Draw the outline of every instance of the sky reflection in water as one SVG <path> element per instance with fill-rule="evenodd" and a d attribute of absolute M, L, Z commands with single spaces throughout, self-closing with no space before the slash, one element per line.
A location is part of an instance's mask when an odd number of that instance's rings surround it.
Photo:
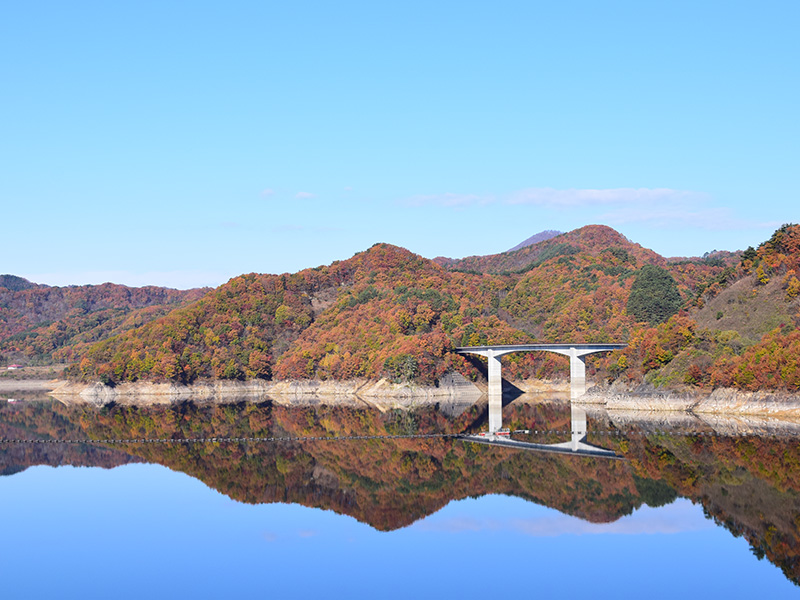
<path fill-rule="evenodd" d="M 509 450 L 445 438 L 270 442 L 75 444 L 3 443 L 0 455 L 0 506 L 3 512 L 0 598 L 123 598 L 272 596 L 289 597 L 483 597 L 507 592 L 514 595 L 671 598 L 680 595 L 789 597 L 798 590 L 776 564 L 796 578 L 798 505 L 796 424 L 714 422 L 714 436 L 706 423 L 681 417 L 679 431 L 665 423 L 589 408 L 589 441 L 625 454 L 625 461 Z M 429 405 L 400 410 L 361 405 L 286 404 L 267 402 L 98 407 L 41 402 L 0 405 L 0 439 L 100 439 L 282 436 L 477 432 L 486 426 L 486 405 Z M 575 407 L 564 401 L 515 401 L 503 409 L 504 424 L 548 430 L 527 436 L 536 443 L 562 442 L 575 424 Z M 758 425 L 781 433 L 760 438 L 735 432 Z M 750 549 L 750 542 L 766 550 L 768 559 L 759 561 Z M 704 516 L 705 509 L 727 522 L 723 528 Z M 115 468 L 55 466 L 67 464 L 96 465 Z"/>
<path fill-rule="evenodd" d="M 428 597 L 440 595 L 474 598 L 506 592 L 544 597 L 578 594 L 614 598 L 641 595 L 668 598 L 682 594 L 741 597 L 750 594 L 773 598 L 795 596 L 798 589 L 766 560 L 757 561 L 742 538 L 736 538 L 703 517 L 702 508 L 682 499 L 659 509 L 644 507 L 610 524 L 592 524 L 518 498 L 492 495 L 455 501 L 434 514 L 398 531 L 380 532 L 351 518 L 330 511 L 285 504 L 250 505 L 236 502 L 192 478 L 156 465 L 128 465 L 111 469 L 38 466 L 0 480 L 4 519 L 2 561 L 4 598 L 128 598 L 184 596 L 211 598 L 247 593 L 265 597 Z"/>

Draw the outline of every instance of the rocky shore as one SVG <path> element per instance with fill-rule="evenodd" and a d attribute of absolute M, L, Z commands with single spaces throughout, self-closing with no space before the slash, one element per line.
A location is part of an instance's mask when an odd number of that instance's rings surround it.
<path fill-rule="evenodd" d="M 481 389 L 458 374 L 453 373 L 443 379 L 438 386 L 422 386 L 410 383 L 394 383 L 385 379 L 375 380 L 320 381 L 314 380 L 286 381 L 231 381 L 223 380 L 182 385 L 173 383 L 157 383 L 139 382 L 108 386 L 99 382 L 90 384 L 64 381 L 54 383 L 49 390 L 54 397 L 68 401 L 81 400 L 96 403 L 136 401 L 151 403 L 167 403 L 184 400 L 211 401 L 228 397 L 286 396 L 291 397 L 361 397 L 371 399 L 422 399 L 473 396 L 477 398 L 483 393 Z"/>
<path fill-rule="evenodd" d="M 800 396 L 792 393 L 769 391 L 749 392 L 735 389 L 721 388 L 710 391 L 663 389 L 644 384 L 637 386 L 622 386 L 618 385 L 604 386 L 594 386 L 583 397 L 590 401 L 601 401 L 607 410 L 632 411 L 679 411 L 697 414 L 756 415 L 767 416 L 785 416 L 800 415 Z"/>
<path fill-rule="evenodd" d="M 469 381 L 454 372 L 445 378 L 436 386 L 423 386 L 411 383 L 396 383 L 385 379 L 375 380 L 322 381 L 310 380 L 288 381 L 212 381 L 187 385 L 139 382 L 108 386 L 98 382 L 90 384 L 55 380 L 24 382 L 25 388 L 17 387 L 21 382 L 15 382 L 13 389 L 49 392 L 53 396 L 65 402 L 88 402 L 98 404 L 111 402 L 157 404 L 187 400 L 204 401 L 222 401 L 232 398 L 254 398 L 269 396 L 274 398 L 309 399 L 317 398 L 360 399 L 380 403 L 406 403 L 414 401 L 477 398 L 486 393 L 486 385 Z M 640 411 L 659 413 L 683 413 L 737 416 L 743 415 L 800 418 L 800 395 L 783 392 L 767 391 L 749 392 L 732 389 L 719 389 L 704 392 L 692 389 L 666 389 L 645 385 L 629 385 L 593 385 L 585 394 L 572 397 L 577 401 L 617 412 Z M 519 393 L 570 395 L 569 382 L 547 381 L 514 382 L 509 388 Z M 0 389 L 0 393 L 12 391 Z"/>

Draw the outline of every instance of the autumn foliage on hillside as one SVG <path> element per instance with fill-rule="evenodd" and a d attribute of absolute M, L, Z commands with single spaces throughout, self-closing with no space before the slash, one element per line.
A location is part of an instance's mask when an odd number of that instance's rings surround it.
<path fill-rule="evenodd" d="M 511 343 L 531 339 L 495 316 L 504 284 L 502 278 L 449 273 L 434 263 L 398 247 L 379 244 L 349 260 L 291 275 L 246 275 L 234 279 L 190 306 L 174 311 L 165 317 L 90 348 L 71 372 L 82 379 L 98 378 L 109 383 L 145 379 L 190 383 L 200 378 L 244 379 L 255 378 L 321 378 L 385 377 L 433 382 L 452 367 L 475 377 L 474 366 L 451 350 L 462 343 Z"/>
<path fill-rule="evenodd" d="M 667 260 L 656 253 L 630 241 L 612 228 L 601 225 L 589 225 L 516 250 L 493 255 L 481 256 L 473 256 L 447 262 L 448 268 L 455 270 L 489 273 L 522 273 L 543 264 L 553 258 L 580 253 L 598 255 L 610 248 L 620 248 L 625 250 L 635 264 L 665 264 Z"/>
<path fill-rule="evenodd" d="M 0 281 L 10 287 L 0 286 L 0 354 L 22 357 L 30 362 L 47 364 L 53 361 L 70 361 L 80 354 L 80 349 L 87 345 L 139 326 L 203 295 L 207 290 L 178 290 L 152 286 L 136 288 L 113 284 L 55 287 L 32 284 L 21 278 L 5 275 Z"/>
<path fill-rule="evenodd" d="M 349 261 L 356 267 L 351 287 L 301 335 L 290 351 L 281 356 L 276 367 L 276 376 L 280 378 L 300 378 L 341 379 L 387 376 L 393 379 L 412 379 L 432 383 L 452 368 L 469 373 L 470 366 L 463 357 L 452 352 L 456 346 L 527 342 L 531 336 L 513 328 L 496 316 L 499 299 L 508 284 L 500 278 L 448 272 L 432 262 L 393 246 L 379 245 Z"/>
<path fill-rule="evenodd" d="M 800 391 L 800 302 L 800 282 L 795 283 L 794 268 L 800 264 L 800 226 L 786 224 L 756 250 L 750 249 L 742 255 L 741 266 L 734 270 L 728 266 L 694 305 L 701 307 L 706 299 L 720 293 L 723 286 L 733 281 L 740 281 L 737 304 L 728 305 L 727 311 L 747 311 L 750 317 L 758 312 L 758 304 L 771 278 L 776 277 L 782 282 L 783 296 L 776 301 L 787 304 L 782 313 L 794 311 L 795 316 L 780 323 L 755 342 L 743 338 L 737 331 L 702 328 L 687 314 L 676 316 L 658 326 L 639 328 L 631 333 L 628 348 L 606 359 L 604 364 L 611 377 L 634 382 L 646 379 L 654 383 L 696 386 L 706 388 L 729 387 L 748 391 L 771 390 L 794 392 Z"/>
<path fill-rule="evenodd" d="M 313 311 L 309 291 L 313 290 L 313 281 L 307 282 L 303 277 L 263 276 L 251 274 L 235 278 L 191 305 L 177 310 L 140 328 L 102 342 L 90 348 L 78 364 L 71 368 L 71 374 L 86 378 L 98 378 L 109 383 L 145 379 L 182 382 L 191 382 L 199 378 L 241 379 L 246 378 L 271 378 L 273 348 L 290 343 L 311 321 Z"/>
<path fill-rule="evenodd" d="M 362 378 L 435 384 L 448 372 L 456 371 L 475 381 L 483 377 L 482 361 L 455 353 L 458 346 L 544 342 L 629 342 L 627 351 L 589 358 L 590 377 L 694 386 L 734 385 L 748 389 L 761 383 L 776 389 L 797 389 L 792 375 L 796 350 L 789 335 L 795 324 L 786 322 L 767 342 L 769 349 L 746 351 L 753 343 L 733 333 L 699 327 L 691 316 L 732 283 L 751 277 L 757 289 L 765 279 L 781 277 L 786 302 L 795 302 L 800 286 L 791 268 L 796 264 L 797 226 L 785 226 L 757 250 L 744 253 L 738 268 L 715 258 L 669 262 L 604 226 L 589 226 L 519 250 L 531 258 L 519 272 L 470 272 L 442 266 L 398 247 L 380 243 L 350 259 L 289 275 L 242 275 L 191 303 L 168 312 L 163 304 L 100 318 L 102 311 L 85 311 L 40 327 L 37 335 L 26 342 L 29 347 L 74 362 L 69 375 L 85 381 L 101 380 L 109 384 L 141 380 L 186 383 L 208 379 L 289 379 L 342 380 Z M 550 353 L 507 354 L 503 372 L 506 379 L 567 377 L 567 359 Z M 756 363 L 774 371 L 772 375 L 748 375 Z M 482 268 L 496 271 L 499 259 L 488 257 Z M 87 326 L 94 317 L 103 322 Z M 32 288 L 15 294 L 39 292 Z"/>
<path fill-rule="evenodd" d="M 246 275 L 234 279 L 189 306 L 96 345 L 76 348 L 72 356 L 81 359 L 70 371 L 73 377 L 110 383 L 144 380 L 190 383 L 199 379 L 331 379 L 376 378 L 434 384 L 448 371 L 457 371 L 472 379 L 481 377 L 480 362 L 455 353 L 455 347 L 491 344 L 530 343 L 537 341 L 610 342 L 625 341 L 641 326 L 627 308 L 631 288 L 646 265 L 666 262 L 606 227 L 592 226 L 542 242 L 537 262 L 523 273 L 495 274 L 450 270 L 401 248 L 381 243 L 347 260 L 289 275 Z M 558 355 L 522 354 L 505 357 L 504 374 L 508 379 L 567 376 L 567 361 Z M 723 270 L 721 266 L 699 267 L 695 281 L 686 272 L 677 287 L 689 299 L 696 287 Z"/>
<path fill-rule="evenodd" d="M 613 248 L 597 256 L 582 252 L 550 259 L 547 263 L 526 273 L 504 299 L 502 306 L 510 315 L 524 323 L 527 329 L 534 331 L 544 340 L 571 342 L 609 342 L 626 339 L 635 321 L 626 311 L 626 303 L 636 268 L 635 259 L 622 249 Z"/>

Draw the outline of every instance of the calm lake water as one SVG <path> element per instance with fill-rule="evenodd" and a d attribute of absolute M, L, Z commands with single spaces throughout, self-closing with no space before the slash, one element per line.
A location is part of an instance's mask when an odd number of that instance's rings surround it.
<path fill-rule="evenodd" d="M 590 405 L 577 410 L 568 401 L 522 397 L 502 408 L 502 420 L 516 439 L 543 446 L 569 441 L 586 424 L 585 444 L 608 450 L 620 458 L 574 455 L 482 445 L 451 436 L 487 429 L 487 403 L 453 402 L 398 408 L 355 402 L 332 406 L 316 403 L 287 404 L 265 399 L 217 405 L 182 403 L 166 406 L 68 406 L 46 399 L 0 404 L 0 502 L 3 518 L 1 598 L 158 598 L 167 597 L 226 598 L 245 593 L 259 597 L 482 597 L 495 595 L 675 598 L 679 595 L 797 597 L 800 572 L 800 427 L 777 421 L 607 413 Z"/>

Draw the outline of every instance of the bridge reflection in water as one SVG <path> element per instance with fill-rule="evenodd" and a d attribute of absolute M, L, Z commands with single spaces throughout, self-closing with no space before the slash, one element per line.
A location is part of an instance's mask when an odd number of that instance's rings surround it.
<path fill-rule="evenodd" d="M 500 446 L 522 450 L 581 456 L 599 457 L 613 459 L 624 460 L 624 457 L 611 450 L 603 448 L 587 442 L 587 417 L 585 409 L 571 401 L 571 440 L 562 442 L 546 444 L 520 441 L 510 438 L 510 432 L 503 430 L 502 421 L 502 396 L 497 394 L 490 394 L 488 403 L 489 413 L 489 432 L 484 434 L 462 435 L 460 439 L 467 441 L 496 446 Z M 573 389 L 572 399 L 578 395 L 579 390 Z"/>

